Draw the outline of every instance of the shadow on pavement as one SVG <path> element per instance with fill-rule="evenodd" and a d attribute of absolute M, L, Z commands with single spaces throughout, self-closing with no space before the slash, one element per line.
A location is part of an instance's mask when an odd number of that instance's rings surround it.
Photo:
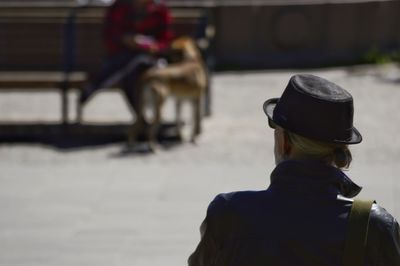
<path fill-rule="evenodd" d="M 68 150 L 80 148 L 87 148 L 105 145 L 107 144 L 118 143 L 125 145 L 127 140 L 127 134 L 130 124 L 72 124 L 64 125 L 56 123 L 40 123 L 24 124 L 16 123 L 4 124 L 0 124 L 0 144 L 5 143 L 37 143 L 46 145 L 63 150 Z M 177 132 L 175 124 L 163 124 L 158 135 L 158 140 L 163 146 L 176 145 L 181 142 Z M 146 153 L 146 149 L 127 149 L 124 153 Z M 139 141 L 145 140 L 143 136 L 139 136 Z"/>

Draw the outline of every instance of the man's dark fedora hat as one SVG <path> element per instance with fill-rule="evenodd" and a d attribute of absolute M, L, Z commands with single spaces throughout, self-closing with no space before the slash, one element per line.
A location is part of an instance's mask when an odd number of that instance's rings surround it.
<path fill-rule="evenodd" d="M 339 86 L 325 79 L 309 74 L 293 75 L 280 98 L 273 98 L 266 101 L 263 106 L 264 111 L 268 117 L 270 124 L 273 123 L 289 131 L 304 137 L 329 143 L 350 144 L 356 144 L 362 142 L 362 137 L 358 130 L 353 126 L 353 117 L 354 109 L 352 96 L 345 90 Z"/>

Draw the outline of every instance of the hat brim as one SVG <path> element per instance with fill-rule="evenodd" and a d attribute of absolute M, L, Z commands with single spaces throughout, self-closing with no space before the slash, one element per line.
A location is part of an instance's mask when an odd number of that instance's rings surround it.
<path fill-rule="evenodd" d="M 275 109 L 277 102 L 278 104 L 279 98 L 273 98 L 264 102 L 263 107 L 264 112 L 267 116 L 269 119 L 273 121 L 273 110 Z"/>
<path fill-rule="evenodd" d="M 268 122 L 272 128 L 271 124 L 276 124 L 280 126 L 279 123 L 275 123 L 277 122 L 273 120 L 273 112 L 280 98 L 272 98 L 264 102 L 263 107 L 264 112 L 267 116 L 269 121 Z M 361 142 L 362 141 L 362 137 L 359 131 L 354 127 L 353 126 L 351 136 L 349 139 L 345 140 L 333 140 L 329 141 L 329 142 L 341 144 L 349 144 L 347 145 L 353 144 L 357 144 Z"/>
<path fill-rule="evenodd" d="M 350 144 L 357 144 L 361 142 L 362 140 L 362 136 L 358 130 L 354 127 L 352 129 L 351 138 L 348 139 L 350 140 L 334 140 L 335 143 Z"/>

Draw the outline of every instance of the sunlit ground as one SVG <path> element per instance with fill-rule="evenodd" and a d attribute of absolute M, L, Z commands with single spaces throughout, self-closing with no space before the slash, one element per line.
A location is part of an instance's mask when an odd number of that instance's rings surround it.
<path fill-rule="evenodd" d="M 80 148 L 67 151 L 37 144 L 0 144 L 0 265 L 17 266 L 63 266 L 117 265 L 160 266 L 185 265 L 187 257 L 195 247 L 199 239 L 198 227 L 204 217 L 208 204 L 218 192 L 249 189 L 259 190 L 268 187 L 269 175 L 273 168 L 273 136 L 262 110 L 263 100 L 279 96 L 291 75 L 299 71 L 269 71 L 248 73 L 217 73 L 213 79 L 213 116 L 204 120 L 204 132 L 196 145 L 185 143 L 169 149 L 160 149 L 155 155 L 131 154 L 121 154 L 123 143 L 111 144 L 94 148 Z M 354 162 L 348 174 L 364 188 L 359 197 L 374 199 L 396 216 L 400 217 L 399 195 L 400 149 L 400 114 L 399 109 L 400 93 L 399 70 L 393 66 L 386 68 L 343 68 L 308 71 L 334 81 L 348 90 L 355 98 L 355 124 L 364 137 L 363 143 L 353 147 Z M 0 120 L 5 121 L 37 120 L 56 121 L 59 117 L 59 94 L 42 92 L 38 93 L 0 93 Z M 85 121 L 130 121 L 131 117 L 123 100 L 118 93 L 104 92 L 96 96 L 85 109 Z M 172 116 L 167 105 L 167 118 Z"/>

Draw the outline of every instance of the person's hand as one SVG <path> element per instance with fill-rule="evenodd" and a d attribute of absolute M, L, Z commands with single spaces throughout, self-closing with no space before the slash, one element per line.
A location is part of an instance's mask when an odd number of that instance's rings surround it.
<path fill-rule="evenodd" d="M 135 35 L 125 35 L 124 37 L 123 35 L 122 42 L 123 44 L 130 49 L 136 49 L 140 46 L 139 45 L 136 40 Z"/>
<path fill-rule="evenodd" d="M 136 50 L 139 49 L 145 50 L 151 53 L 157 53 L 159 49 L 153 38 L 145 35 L 136 34 L 138 35 L 125 35 L 122 40 L 125 46 L 126 46 L 130 49 Z"/>
<path fill-rule="evenodd" d="M 157 54 L 159 51 L 159 49 L 157 45 L 153 44 L 151 46 L 150 44 L 149 50 L 151 54 Z"/>

